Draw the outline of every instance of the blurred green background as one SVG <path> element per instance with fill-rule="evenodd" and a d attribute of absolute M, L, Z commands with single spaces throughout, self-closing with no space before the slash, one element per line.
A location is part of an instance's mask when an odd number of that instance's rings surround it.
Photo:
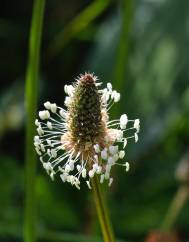
<path fill-rule="evenodd" d="M 189 158 L 186 156 L 189 146 L 189 0 L 142 0 L 134 1 L 96 0 L 92 1 L 86 0 L 55 1 L 46 1 L 46 5 L 42 41 L 41 60 L 39 88 L 39 110 L 47 99 L 62 106 L 64 102 L 64 85 L 69 84 L 81 73 L 85 71 L 94 72 L 104 84 L 111 81 L 113 85 L 121 94 L 121 101 L 112 108 L 112 118 L 119 117 L 123 113 L 127 113 L 130 118 L 141 118 L 141 130 L 138 143 L 130 142 L 126 149 L 127 153 L 125 160 L 132 162 L 130 172 L 126 174 L 123 169 L 117 167 L 114 173 L 114 182 L 111 188 L 106 188 L 109 208 L 116 235 L 122 241 L 136 242 L 140 241 L 157 242 L 152 231 L 157 230 L 166 230 L 165 219 L 167 213 L 175 215 L 175 219 L 169 229 L 176 234 L 181 242 L 189 242 L 189 203 L 187 199 L 188 191 L 177 193 L 183 186 L 188 189 L 189 179 L 189 173 L 187 165 L 180 168 L 179 178 L 175 176 L 175 171 L 183 159 L 188 162 Z M 25 138 L 24 87 L 27 61 L 29 32 L 33 1 L 8 1 L 1 1 L 0 16 L 0 132 L 0 242 L 17 242 L 21 241 L 24 205 L 25 165 L 24 160 Z M 40 241 L 100 241 L 100 231 L 91 194 L 84 184 L 79 191 L 57 179 L 53 183 L 49 178 L 38 161 L 37 190 L 37 204 L 38 212 L 36 224 Z M 171 211 L 169 211 L 176 194 L 176 200 Z M 89 240 L 92 235 L 97 239 Z M 164 242 L 173 242 L 174 239 L 168 240 Z M 176 217 L 176 208 L 178 213 Z"/>

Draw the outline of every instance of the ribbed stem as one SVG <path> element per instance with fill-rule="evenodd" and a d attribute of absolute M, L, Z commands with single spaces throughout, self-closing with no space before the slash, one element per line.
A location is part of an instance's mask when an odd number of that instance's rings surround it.
<path fill-rule="evenodd" d="M 113 233 L 111 221 L 110 222 L 109 216 L 104 198 L 99 182 L 98 178 L 96 175 L 92 180 L 92 185 L 94 197 L 96 207 L 100 224 L 102 233 L 104 238 L 104 242 L 115 242 L 114 234 Z"/>
<path fill-rule="evenodd" d="M 187 198 L 188 198 L 189 192 L 189 187 L 186 185 L 182 185 L 178 190 L 174 197 L 169 209 L 163 222 L 161 229 L 165 231 L 170 231 L 176 220 L 180 212 L 184 205 Z"/>
<path fill-rule="evenodd" d="M 39 71 L 40 48 L 41 44 L 41 38 L 43 19 L 44 14 L 45 0 L 35 0 L 34 2 L 32 16 L 30 32 L 29 43 L 29 52 L 27 69 L 26 76 L 25 102 L 26 114 L 26 157 L 25 155 L 26 163 L 26 193 L 25 210 L 24 233 L 24 242 L 36 242 L 35 221 L 35 188 L 36 166 L 36 157 L 33 144 L 33 138 L 35 134 L 35 130 L 34 123 L 36 115 L 37 105 L 38 81 Z"/>

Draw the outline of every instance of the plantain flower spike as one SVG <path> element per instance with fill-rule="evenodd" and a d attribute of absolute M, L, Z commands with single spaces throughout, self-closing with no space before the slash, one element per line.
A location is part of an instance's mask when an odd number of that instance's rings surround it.
<path fill-rule="evenodd" d="M 37 118 L 35 122 L 38 134 L 34 138 L 34 143 L 35 149 L 40 158 L 42 165 L 53 180 L 55 175 L 58 174 L 63 182 L 67 182 L 79 189 L 80 189 L 80 181 L 84 179 L 89 189 L 91 189 L 90 181 L 95 175 L 99 175 L 100 183 L 106 181 L 110 187 L 114 179 L 110 176 L 113 165 L 120 165 L 125 167 L 125 171 L 129 171 L 129 162 L 118 163 L 118 160 L 122 160 L 125 155 L 124 149 L 127 145 L 127 141 L 132 138 L 137 142 L 140 125 L 139 119 L 129 120 L 126 114 L 121 115 L 120 119 L 109 121 L 109 111 L 113 104 L 120 100 L 120 94 L 116 91 L 112 89 L 111 83 L 107 83 L 107 87 L 102 89 L 97 77 L 91 73 L 86 73 L 78 77 L 73 85 L 65 85 L 65 92 L 67 95 L 64 102 L 65 108 L 60 107 L 55 104 L 48 101 L 44 103 L 45 110 L 39 112 L 39 121 Z M 127 131 L 132 132 L 132 135 L 126 137 Z"/>

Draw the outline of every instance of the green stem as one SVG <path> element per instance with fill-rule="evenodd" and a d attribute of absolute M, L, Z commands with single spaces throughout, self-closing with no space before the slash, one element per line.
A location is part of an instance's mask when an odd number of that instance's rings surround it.
<path fill-rule="evenodd" d="M 94 197 L 96 207 L 102 232 L 104 238 L 104 242 L 115 242 L 115 240 L 113 232 L 111 223 L 109 217 L 106 205 L 101 189 L 98 178 L 96 175 L 92 180 L 92 185 Z"/>
<path fill-rule="evenodd" d="M 26 76 L 25 103 L 26 113 L 26 171 L 26 197 L 25 206 L 24 241 L 27 242 L 36 242 L 35 225 L 35 188 L 36 166 L 36 157 L 33 145 L 33 138 L 35 134 L 35 129 L 34 124 L 36 115 L 37 105 L 37 95 L 39 70 L 40 54 L 41 38 L 43 19 L 44 14 L 45 0 L 35 0 L 34 2 L 30 32 L 29 43 L 29 53 L 27 69 Z"/>
<path fill-rule="evenodd" d="M 185 203 L 186 199 L 188 198 L 189 192 L 189 187 L 186 185 L 182 185 L 178 190 L 172 202 L 168 211 L 161 227 L 162 230 L 165 231 L 170 231 L 176 220 Z"/>

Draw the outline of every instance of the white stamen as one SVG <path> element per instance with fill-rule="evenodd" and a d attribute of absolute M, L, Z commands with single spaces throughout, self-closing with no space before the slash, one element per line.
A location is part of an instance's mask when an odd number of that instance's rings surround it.
<path fill-rule="evenodd" d="M 59 113 L 61 116 L 61 117 L 65 118 L 66 117 L 66 113 L 62 108 L 59 112 Z"/>
<path fill-rule="evenodd" d="M 93 171 L 95 170 L 90 170 L 88 174 L 90 178 L 94 177 L 95 172 Z"/>
<path fill-rule="evenodd" d="M 136 132 L 134 136 L 135 138 L 135 142 L 138 142 L 138 134 Z"/>
<path fill-rule="evenodd" d="M 51 109 L 51 103 L 48 101 L 44 103 L 45 108 L 49 110 Z"/>
<path fill-rule="evenodd" d="M 126 125 L 128 121 L 127 115 L 126 114 L 122 114 L 124 115 L 121 115 L 120 120 L 120 125 L 121 129 L 125 129 L 126 127 Z"/>
<path fill-rule="evenodd" d="M 54 129 L 52 127 L 52 123 L 48 121 L 47 123 L 47 127 L 51 130 Z"/>
<path fill-rule="evenodd" d="M 50 116 L 50 115 L 49 111 L 45 110 L 43 111 L 39 111 L 39 116 L 41 119 L 42 120 L 48 119 Z"/>
<path fill-rule="evenodd" d="M 107 150 L 105 149 L 104 148 L 101 152 L 101 158 L 105 160 L 107 159 Z"/>
<path fill-rule="evenodd" d="M 122 149 L 119 153 L 119 158 L 122 159 L 123 159 L 125 155 L 125 151 L 123 150 Z"/>
<path fill-rule="evenodd" d="M 139 132 L 140 128 L 140 120 L 139 119 L 135 119 L 134 124 L 134 128 L 136 129 L 137 133 Z"/>
<path fill-rule="evenodd" d="M 127 172 L 128 172 L 130 168 L 130 164 L 127 162 L 125 163 L 126 171 Z"/>
<path fill-rule="evenodd" d="M 87 172 L 86 174 L 86 169 L 84 167 L 82 170 L 82 177 L 85 178 L 86 178 Z"/>
<path fill-rule="evenodd" d="M 64 105 L 68 107 L 69 106 L 71 102 L 71 98 L 70 97 L 66 97 L 65 100 L 64 104 L 66 104 Z"/>
<path fill-rule="evenodd" d="M 112 89 L 112 84 L 111 83 L 107 83 L 107 88 L 110 92 Z"/>
<path fill-rule="evenodd" d="M 120 93 L 115 92 L 117 93 L 114 95 L 114 101 L 115 103 L 119 102 L 120 98 Z"/>
<path fill-rule="evenodd" d="M 54 103 L 52 104 L 51 105 L 51 112 L 56 113 L 57 109 L 57 105 Z"/>
<path fill-rule="evenodd" d="M 38 126 L 40 125 L 40 121 L 39 123 L 38 119 L 35 120 L 35 125 Z"/>
<path fill-rule="evenodd" d="M 37 131 L 40 137 L 41 136 L 45 133 L 44 132 L 43 130 L 40 125 L 37 129 Z"/>

